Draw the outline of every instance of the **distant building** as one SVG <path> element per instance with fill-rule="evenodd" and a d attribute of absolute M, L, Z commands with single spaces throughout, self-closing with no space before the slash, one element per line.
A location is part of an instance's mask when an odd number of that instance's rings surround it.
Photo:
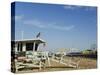
<path fill-rule="evenodd" d="M 96 44 L 92 44 L 90 48 L 92 50 L 97 50 L 97 45 Z"/>

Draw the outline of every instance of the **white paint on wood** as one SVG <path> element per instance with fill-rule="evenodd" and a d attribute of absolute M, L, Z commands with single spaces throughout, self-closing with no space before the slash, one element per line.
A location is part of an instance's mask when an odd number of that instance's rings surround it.
<path fill-rule="evenodd" d="M 18 50 L 18 43 L 16 43 L 15 46 L 15 52 L 19 51 Z"/>
<path fill-rule="evenodd" d="M 33 44 L 33 51 L 35 51 L 35 41 Z"/>
<path fill-rule="evenodd" d="M 26 51 L 26 43 L 22 43 L 22 51 Z"/>

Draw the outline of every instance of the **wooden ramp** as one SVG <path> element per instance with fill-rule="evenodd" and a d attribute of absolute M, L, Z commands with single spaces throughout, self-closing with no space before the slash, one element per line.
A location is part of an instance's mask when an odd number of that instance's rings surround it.
<path fill-rule="evenodd" d="M 45 67 L 49 68 L 74 68 L 72 67 L 76 68 L 77 67 L 70 64 L 68 64 L 64 62 L 54 59 L 50 59 L 50 64 L 52 65 L 48 66 Z"/>

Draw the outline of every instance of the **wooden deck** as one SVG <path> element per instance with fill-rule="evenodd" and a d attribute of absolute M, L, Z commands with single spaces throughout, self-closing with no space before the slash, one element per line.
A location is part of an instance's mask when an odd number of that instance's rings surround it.
<path fill-rule="evenodd" d="M 21 73 L 28 72 L 39 72 L 52 71 L 58 71 L 67 70 L 71 70 L 84 69 L 92 69 L 97 68 L 97 60 L 93 59 L 85 58 L 81 58 L 81 60 L 79 64 L 79 68 L 74 68 L 69 66 L 65 66 L 65 65 L 55 61 L 52 61 L 50 58 L 50 64 L 51 64 L 49 67 L 47 60 L 45 66 L 46 67 L 41 67 L 41 70 L 39 70 L 39 67 L 34 67 L 36 66 L 28 68 L 24 68 L 18 71 L 19 73 L 23 72 Z M 75 61 L 78 61 L 76 60 L 80 59 L 80 57 L 76 57 L 72 59 Z M 70 57 L 66 57 L 63 59 L 67 60 L 65 59 L 70 59 Z"/>

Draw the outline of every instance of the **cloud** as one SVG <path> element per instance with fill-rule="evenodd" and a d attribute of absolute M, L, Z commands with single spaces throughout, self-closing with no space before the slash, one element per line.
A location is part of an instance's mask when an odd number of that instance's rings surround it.
<path fill-rule="evenodd" d="M 16 15 L 15 17 L 15 21 L 17 21 L 23 19 L 23 15 Z"/>
<path fill-rule="evenodd" d="M 45 24 L 44 26 L 43 23 L 37 20 L 27 20 L 29 21 L 24 21 L 24 24 L 28 25 L 32 25 L 39 28 L 46 28 Z"/>
<path fill-rule="evenodd" d="M 51 26 L 55 29 L 61 30 L 65 31 L 68 31 L 74 28 L 75 26 L 74 25 L 64 26 L 65 27 L 61 26 L 53 25 L 55 26 Z"/>
<path fill-rule="evenodd" d="M 96 9 L 95 7 L 85 7 L 85 11 L 92 11 Z"/>
<path fill-rule="evenodd" d="M 66 5 L 62 7 L 65 9 L 74 10 L 78 9 L 82 9 L 86 11 L 91 11 L 95 9 L 95 7 L 85 6 L 76 6 L 72 5 L 74 6 L 70 5 Z"/>
<path fill-rule="evenodd" d="M 27 25 L 31 25 L 39 28 L 52 29 L 60 30 L 64 31 L 68 31 L 74 28 L 76 26 L 72 25 L 67 26 L 69 25 L 66 26 L 62 26 L 56 23 L 45 23 L 38 20 L 27 20 L 29 21 L 24 21 L 24 24 Z"/>
<path fill-rule="evenodd" d="M 64 9 L 68 9 L 73 10 L 81 7 L 79 6 L 74 6 L 67 5 L 63 6 Z"/>

